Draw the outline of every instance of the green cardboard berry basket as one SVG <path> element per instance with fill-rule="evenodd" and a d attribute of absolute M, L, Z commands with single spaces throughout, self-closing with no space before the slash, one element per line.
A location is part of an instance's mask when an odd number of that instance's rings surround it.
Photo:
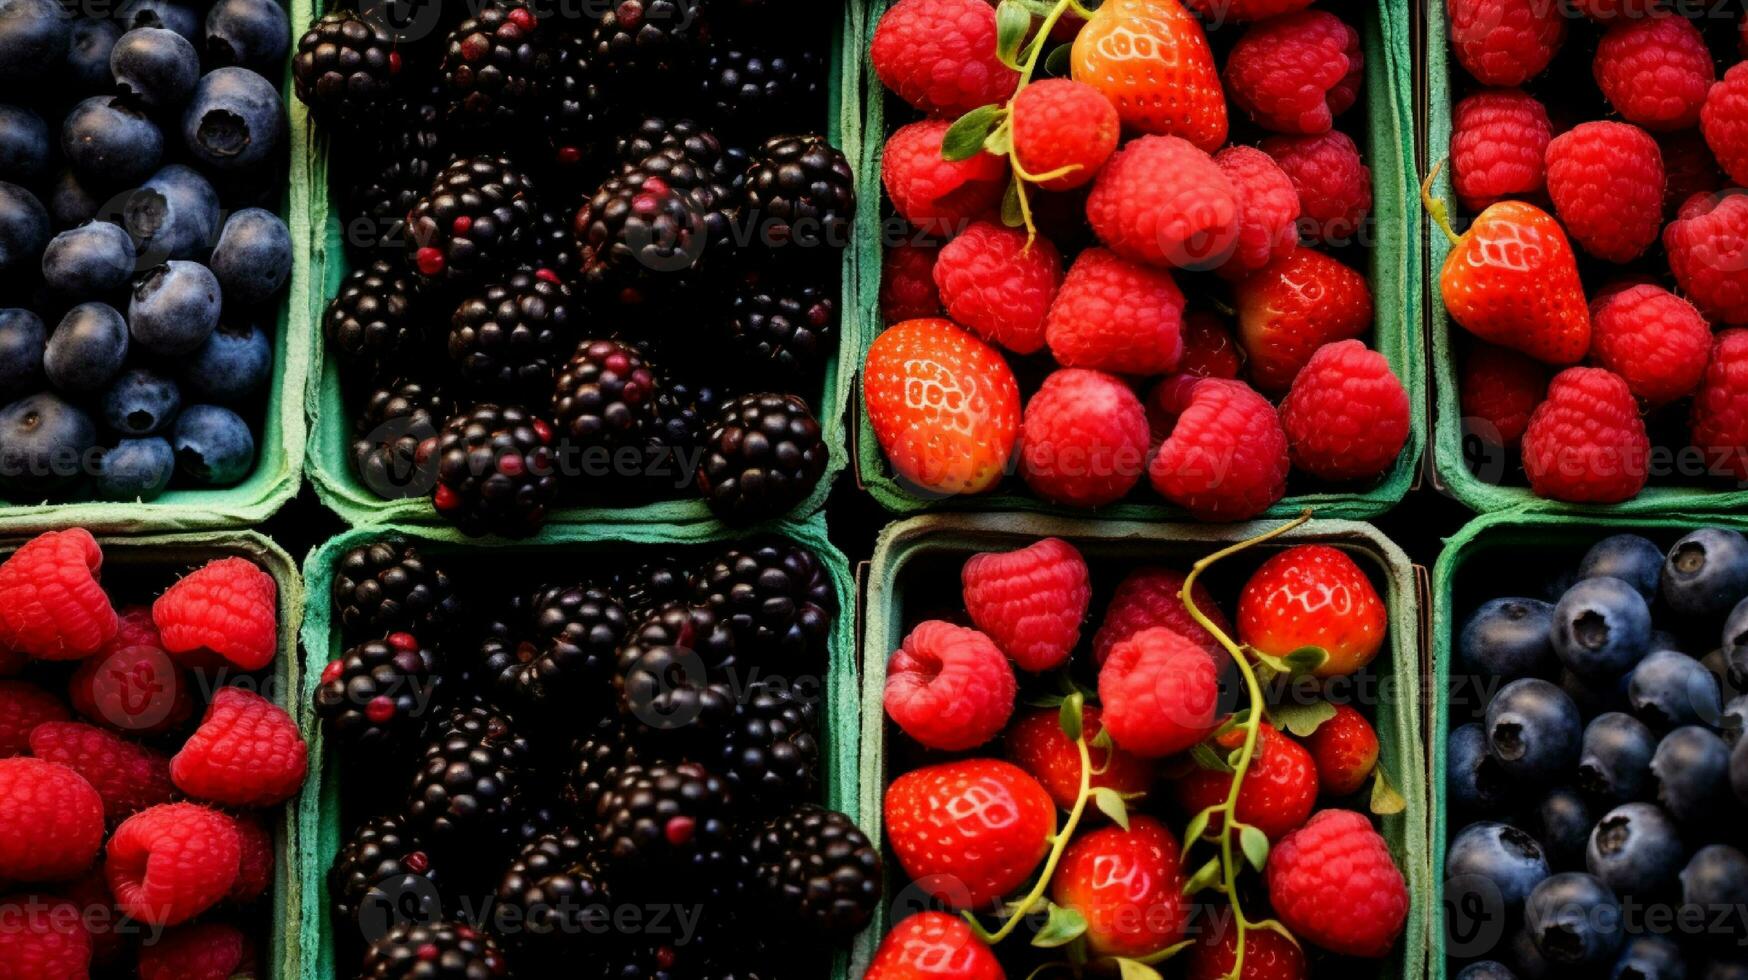
<path fill-rule="evenodd" d="M 867 571 L 861 635 L 862 678 L 860 819 L 864 830 L 883 845 L 883 797 L 889 781 L 888 738 L 903 738 L 886 719 L 883 705 L 887 656 L 901 645 L 908 627 L 930 610 L 958 607 L 957 588 L 946 598 L 938 593 L 947 577 L 956 583 L 959 566 L 974 553 L 1021 548 L 1047 535 L 1074 543 L 1093 567 L 1095 616 L 1117 580 L 1101 563 L 1163 563 L 1187 569 L 1196 559 L 1279 525 L 1273 521 L 1221 526 L 1102 521 L 1013 514 L 943 514 L 918 516 L 889 525 L 881 535 Z M 1394 543 L 1368 524 L 1339 520 L 1314 520 L 1246 553 L 1234 556 L 1207 572 L 1211 584 L 1222 598 L 1234 595 L 1262 557 L 1289 546 L 1311 543 L 1331 544 L 1351 554 L 1379 587 L 1390 612 L 1389 646 L 1376 663 L 1374 722 L 1381 741 L 1380 764 L 1407 801 L 1403 812 L 1383 819 L 1383 833 L 1410 887 L 1410 914 L 1402 937 L 1389 958 L 1381 962 L 1380 975 L 1403 980 L 1419 980 L 1425 967 L 1428 922 L 1436 901 L 1428 855 L 1426 751 L 1421 701 L 1423 608 L 1422 573 Z M 854 950 L 852 976 L 860 976 L 892 921 L 893 887 L 904 878 L 888 851 L 888 900 Z M 936 587 L 918 598 L 907 589 L 918 574 Z"/>
<path fill-rule="evenodd" d="M 348 530 L 314 549 L 305 561 L 304 572 L 311 597 L 301 632 L 306 667 L 300 697 L 301 720 L 311 747 L 311 776 L 296 804 L 296 824 L 302 845 L 297 885 L 303 899 L 297 911 L 300 980 L 330 980 L 352 973 L 336 967 L 335 934 L 325 876 L 344 834 L 340 777 L 343 761 L 325 750 L 325 734 L 314 713 L 313 699 L 324 666 L 344 651 L 332 611 L 331 591 L 336 564 L 345 550 L 395 537 L 410 542 L 435 561 L 479 565 L 562 562 L 553 575 L 581 579 L 589 575 L 588 560 L 601 554 L 616 563 L 625 559 L 627 550 L 642 547 L 675 551 L 723 546 L 750 536 L 722 529 L 662 525 L 550 526 L 538 537 L 520 541 L 469 538 L 450 528 L 375 524 Z M 858 819 L 859 789 L 857 750 L 859 701 L 854 646 L 855 591 L 847 558 L 829 541 L 822 517 L 807 521 L 774 525 L 766 531 L 812 549 L 827 569 L 840 610 L 829 640 L 821 728 L 825 804 Z M 843 978 L 848 952 L 840 954 L 833 975 Z M 596 719 L 578 718 L 579 731 Z"/>
<path fill-rule="evenodd" d="M 1411 406 L 1411 435 L 1392 471 L 1370 487 L 1314 489 L 1289 486 L 1289 495 L 1265 513 L 1269 517 L 1289 517 L 1310 506 L 1323 518 L 1365 519 L 1384 513 L 1401 501 L 1419 476 L 1425 425 L 1419 406 L 1425 402 L 1425 366 L 1421 336 L 1422 252 L 1416 224 L 1418 215 L 1413 84 L 1415 76 L 1413 6 L 1394 0 L 1352 5 L 1349 17 L 1364 14 L 1359 28 L 1365 57 L 1363 132 L 1355 134 L 1373 176 L 1372 241 L 1365 269 L 1373 291 L 1377 319 L 1367 343 L 1385 355 L 1408 392 Z M 854 456 L 856 479 L 884 508 L 901 515 L 936 509 L 1022 511 L 1073 517 L 1090 512 L 1042 501 L 1011 475 L 991 493 L 939 499 L 898 478 L 883 453 L 859 396 L 855 401 Z M 863 282 L 856 319 L 863 356 L 883 328 L 878 302 L 884 224 L 860 222 L 855 250 Z M 869 63 L 865 70 L 866 108 L 859 173 L 866 175 L 864 205 L 876 195 L 885 135 L 898 124 L 888 119 L 888 96 Z M 1130 496 L 1095 513 L 1116 520 L 1189 520 L 1187 512 L 1158 498 L 1144 480 Z M 860 54 L 863 62 L 879 17 L 869 14 Z M 884 10 L 894 0 L 870 0 L 875 9 Z"/>
<path fill-rule="evenodd" d="M 387 501 L 360 480 L 350 458 L 353 418 L 343 403 L 338 365 L 325 356 L 320 323 L 326 305 L 352 267 L 345 250 L 339 206 L 329 193 L 331 137 L 319 127 L 307 126 L 302 151 L 294 163 L 305 186 L 312 189 L 304 212 L 310 230 L 301 260 L 308 266 L 310 322 L 315 326 L 306 333 L 306 357 L 310 364 L 302 408 L 309 422 L 308 473 L 319 498 L 349 523 L 442 524 L 427 495 Z M 820 390 L 802 393 L 817 414 L 828 451 L 827 468 L 814 492 L 787 516 L 798 521 L 821 511 L 834 480 L 848 463 L 845 415 L 852 380 L 860 358 L 854 325 L 862 284 L 850 248 L 845 250 L 841 296 L 842 324 L 837 357 L 826 361 Z M 860 2 L 845 0 L 843 24 L 832 40 L 827 137 L 842 150 L 856 172 L 859 201 L 857 229 L 877 223 L 878 182 L 858 166 L 863 157 L 860 64 L 848 39 L 862 37 L 865 13 Z M 677 496 L 631 506 L 562 507 L 551 512 L 553 522 L 679 523 L 713 521 L 712 512 L 699 494 L 683 491 Z M 335 4 L 317 0 L 292 0 L 292 16 L 295 31 Z"/>

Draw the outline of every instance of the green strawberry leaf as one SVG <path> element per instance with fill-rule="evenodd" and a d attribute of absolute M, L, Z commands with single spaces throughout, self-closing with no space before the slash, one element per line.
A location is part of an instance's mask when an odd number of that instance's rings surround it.
<path fill-rule="evenodd" d="M 1119 967 L 1120 980 L 1162 980 L 1161 974 L 1151 966 L 1138 960 L 1134 959 L 1119 957 L 1116 961 Z"/>
<path fill-rule="evenodd" d="M 1087 919 L 1077 910 L 1052 904 L 1049 908 L 1048 918 L 1045 924 L 1034 936 L 1031 941 L 1032 946 L 1043 948 L 1056 948 L 1066 945 L 1085 933 L 1088 927 Z"/>
<path fill-rule="evenodd" d="M 1201 768 L 1213 771 L 1230 773 L 1235 771 L 1215 747 L 1206 742 L 1202 742 L 1195 745 L 1191 750 L 1191 758 Z"/>
<path fill-rule="evenodd" d="M 1125 800 L 1119 792 L 1109 787 L 1101 787 L 1093 790 L 1093 801 L 1104 814 L 1125 831 L 1129 830 L 1129 818 Z"/>
<path fill-rule="evenodd" d="M 1006 192 L 1001 203 L 1000 214 L 1003 225 L 1012 228 L 1019 228 L 1025 226 L 1025 218 L 1021 205 L 1021 196 L 1024 192 L 1020 181 L 1016 179 L 1009 182 Z"/>
<path fill-rule="evenodd" d="M 1053 709 L 1059 708 L 1066 700 L 1062 696 L 1054 695 L 1045 695 L 1026 699 L 1023 703 L 1029 707 Z"/>
<path fill-rule="evenodd" d="M 1276 933 L 1292 942 L 1295 947 L 1302 947 L 1296 936 L 1281 923 L 1273 918 L 1257 921 L 1251 924 L 1253 928 L 1266 929 Z"/>
<path fill-rule="evenodd" d="M 1114 739 L 1109 730 L 1101 727 L 1097 734 L 1092 737 L 1088 743 L 1089 749 L 1100 749 L 1108 751 L 1114 748 Z M 1104 768 L 1108 769 L 1111 761 L 1108 757 Z"/>
<path fill-rule="evenodd" d="M 1072 43 L 1063 43 L 1052 49 L 1045 57 L 1043 65 L 1044 70 L 1049 77 L 1067 77 L 1071 70 L 1070 60 L 1072 48 Z"/>
<path fill-rule="evenodd" d="M 1064 700 L 1059 710 L 1059 723 L 1062 730 L 1071 742 L 1080 740 L 1083 734 L 1083 725 L 1082 702 L 1078 694 L 1069 697 Z"/>
<path fill-rule="evenodd" d="M 1268 710 L 1269 718 L 1276 727 L 1301 738 L 1311 736 L 1323 723 L 1337 715 L 1334 706 L 1323 700 L 1307 704 L 1288 703 L 1271 706 Z"/>
<path fill-rule="evenodd" d="M 942 159 L 953 162 L 969 159 L 981 151 L 985 141 L 997 126 L 1004 111 L 1002 106 L 991 104 L 971 110 L 955 121 L 943 137 Z"/>
<path fill-rule="evenodd" d="M 1382 816 L 1394 815 L 1403 812 L 1406 806 L 1406 800 L 1390 783 L 1382 766 L 1376 766 L 1374 772 L 1374 780 L 1370 797 L 1370 808 L 1373 813 Z"/>
<path fill-rule="evenodd" d="M 1011 155 L 1013 147 L 1012 128 L 1005 121 L 994 129 L 984 141 L 983 147 L 986 152 L 999 157 Z"/>
<path fill-rule="evenodd" d="M 1020 49 L 1031 29 L 1033 17 L 1023 4 L 1014 0 L 1003 0 L 996 9 L 997 39 L 996 52 L 999 60 L 1009 68 L 1020 70 L 1022 66 Z"/>
<path fill-rule="evenodd" d="M 1186 850 L 1205 833 L 1210 822 L 1213 810 L 1209 808 L 1200 811 L 1194 815 L 1184 831 L 1183 839 Z"/>
<path fill-rule="evenodd" d="M 1261 871 L 1266 863 L 1270 847 L 1267 836 L 1259 828 L 1249 825 L 1240 825 L 1240 844 L 1247 860 L 1256 870 Z"/>
<path fill-rule="evenodd" d="M 1216 857 L 1210 857 L 1186 882 L 1183 888 L 1183 894 L 1192 895 L 1213 885 L 1221 880 L 1222 869 L 1220 859 Z"/>

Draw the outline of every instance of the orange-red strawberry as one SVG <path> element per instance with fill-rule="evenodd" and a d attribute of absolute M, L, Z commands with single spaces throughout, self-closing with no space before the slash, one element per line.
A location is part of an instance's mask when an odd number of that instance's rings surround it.
<path fill-rule="evenodd" d="M 1150 134 L 1180 136 L 1210 154 L 1225 144 L 1228 129 L 1227 106 L 1213 55 L 1201 23 L 1176 0 L 1107 0 L 1077 36 L 1071 50 L 1071 77 L 1101 91 L 1116 107 L 1125 129 Z"/>
<path fill-rule="evenodd" d="M 1331 257 L 1310 248 L 1295 248 L 1238 282 L 1235 299 L 1241 343 L 1246 353 L 1252 381 L 1263 391 L 1284 391 L 1318 348 L 1329 343 L 1361 336 L 1371 329 L 1374 311 L 1372 295 L 1364 275 Z"/>
<path fill-rule="evenodd" d="M 1005 980 L 1005 974 L 990 947 L 977 938 L 964 918 L 946 913 L 925 911 L 911 916 L 894 926 L 879 946 L 863 980 Z"/>
<path fill-rule="evenodd" d="M 1029 712 L 1010 728 L 1005 742 L 1008 758 L 1040 781 L 1057 805 L 1070 810 L 1078 797 L 1081 769 L 1079 753 L 1062 728 L 1059 709 L 1043 708 Z M 1154 779 L 1154 768 L 1146 761 L 1123 750 L 1088 746 L 1092 773 L 1089 782 L 1092 788 L 1107 787 L 1124 794 L 1143 793 L 1149 789 Z M 1082 708 L 1082 729 L 1089 744 L 1102 731 L 1101 710 L 1089 705 Z M 1098 812 L 1088 808 L 1087 815 L 1092 816 Z"/>
<path fill-rule="evenodd" d="M 990 759 L 969 759 L 926 767 L 902 775 L 887 788 L 884 800 L 884 818 L 888 839 L 901 867 L 923 891 L 955 909 L 980 908 L 1009 894 L 1029 879 L 1048 850 L 1057 825 L 1057 810 L 1049 794 L 1036 779 L 1012 763 Z"/>
<path fill-rule="evenodd" d="M 1378 761 L 1379 741 L 1371 723 L 1351 705 L 1335 706 L 1336 715 L 1324 722 L 1304 741 L 1315 763 L 1320 784 L 1326 793 L 1333 796 L 1343 796 L 1357 791 L 1371 775 Z"/>
<path fill-rule="evenodd" d="M 1090 951 L 1097 955 L 1138 957 L 1159 951 L 1179 941 L 1185 934 L 1188 904 L 1182 893 L 1184 882 L 1179 844 L 1174 835 L 1154 818 L 1138 814 L 1130 817 L 1128 830 L 1116 826 L 1096 830 L 1073 841 L 1065 851 L 1050 889 L 1054 903 L 1080 912 L 1087 922 L 1086 939 Z"/>
<path fill-rule="evenodd" d="M 1018 385 L 1008 364 L 994 349 L 944 318 L 908 320 L 888 328 L 869 347 L 863 374 L 864 401 L 878 441 L 900 476 L 926 491 L 945 494 L 977 493 L 991 488 L 1002 478 L 1019 436 L 1021 409 Z"/>
<path fill-rule="evenodd" d="M 1306 980 L 1308 969 L 1304 953 L 1295 943 L 1279 933 L 1268 929 L 1246 929 L 1243 967 L 1238 980 Z M 1223 908 L 1209 913 L 1205 921 L 1209 923 L 1200 933 L 1197 944 L 1188 951 L 1185 980 L 1226 980 L 1231 974 L 1236 961 L 1238 931 L 1229 910 Z"/>
<path fill-rule="evenodd" d="M 1348 554 L 1328 545 L 1301 545 L 1278 552 L 1264 563 L 1245 585 L 1239 600 L 1237 623 L 1240 641 L 1265 654 L 1282 658 L 1305 647 L 1324 649 L 1329 658 L 1314 672 L 1319 677 L 1345 676 L 1361 669 L 1376 656 L 1387 634 L 1387 608 L 1370 580 Z"/>
<path fill-rule="evenodd" d="M 1318 793 L 1318 774 L 1313 758 L 1303 746 L 1266 724 L 1261 724 L 1253 757 L 1238 795 L 1237 816 L 1240 823 L 1258 827 L 1273 841 L 1302 825 L 1312 813 Z M 1193 814 L 1224 801 L 1230 793 L 1233 774 L 1197 767 L 1176 782 L 1173 789 L 1182 809 Z M 1216 739 L 1225 750 L 1240 748 L 1244 737 L 1243 730 L 1234 729 Z M 1219 831 L 1223 821 L 1218 813 L 1208 822 L 1211 831 Z"/>

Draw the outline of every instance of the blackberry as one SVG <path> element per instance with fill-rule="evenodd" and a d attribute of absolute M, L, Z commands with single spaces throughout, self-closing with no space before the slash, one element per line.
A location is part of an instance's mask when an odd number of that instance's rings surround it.
<path fill-rule="evenodd" d="M 654 305 L 686 292 L 711 244 L 709 216 L 686 187 L 677 187 L 633 168 L 606 180 L 576 214 L 575 229 L 579 244 L 582 282 L 596 295 L 623 306 Z"/>
<path fill-rule="evenodd" d="M 457 159 L 441 170 L 427 193 L 416 202 L 408 217 L 408 245 L 418 272 L 428 279 L 467 279 L 507 267 L 524 254 L 537 233 L 536 197 L 532 182 L 506 158 L 484 155 Z"/>
<path fill-rule="evenodd" d="M 417 356 L 425 336 L 419 322 L 416 287 L 397 265 L 382 259 L 349 273 L 323 314 L 323 333 L 329 348 L 337 355 L 347 373 L 374 379 L 400 362 Z"/>
<path fill-rule="evenodd" d="M 565 35 L 555 51 L 553 76 L 545 95 L 544 128 L 553 163 L 564 168 L 586 167 L 599 163 L 611 148 L 605 136 L 614 130 L 624 110 L 622 101 L 614 97 L 615 91 L 609 81 L 592 67 L 589 40 L 581 35 Z"/>
<path fill-rule="evenodd" d="M 593 66 L 614 78 L 624 78 L 629 89 L 640 92 L 641 103 L 668 101 L 689 89 L 687 85 L 705 34 L 704 0 L 620 0 L 597 21 L 591 36 Z"/>
<path fill-rule="evenodd" d="M 682 148 L 668 147 L 657 151 L 637 162 L 622 169 L 622 175 L 637 183 L 658 179 L 668 186 L 683 191 L 703 218 L 707 249 L 726 252 L 734 246 L 735 225 L 740 211 L 740 194 L 712 168 L 713 159 L 695 157 Z"/>
<path fill-rule="evenodd" d="M 584 339 L 556 377 L 552 398 L 552 417 L 573 448 L 587 452 L 642 446 L 649 429 L 657 423 L 657 398 L 661 390 L 656 373 L 636 350 L 620 341 Z"/>
<path fill-rule="evenodd" d="M 736 130 L 768 128 L 771 119 L 824 120 L 827 108 L 824 95 L 825 61 L 816 51 L 805 49 L 789 53 L 752 46 L 732 45 L 712 49 L 703 61 L 699 95 L 711 117 Z"/>
<path fill-rule="evenodd" d="M 540 836 L 525 846 L 498 882 L 494 913 L 505 925 L 498 931 L 513 943 L 519 970 L 528 975 L 535 962 L 557 976 L 567 956 L 583 952 L 612 926 L 614 903 L 604 875 L 588 841 L 575 833 L 563 832 Z"/>
<path fill-rule="evenodd" d="M 371 151 L 352 158 L 346 168 L 350 178 L 343 235 L 347 247 L 362 254 L 384 253 L 400 260 L 407 247 L 406 218 L 448 160 L 449 142 L 444 133 L 440 93 L 432 91 L 420 98 L 401 101 L 380 125 L 388 127 L 386 136 L 372 146 Z"/>
<path fill-rule="evenodd" d="M 433 924 L 404 923 L 396 926 L 368 948 L 358 979 L 363 980 L 483 980 L 506 975 L 508 968 L 504 954 L 493 939 L 464 924 L 444 922 Z"/>
<path fill-rule="evenodd" d="M 397 98 L 403 65 L 394 36 L 380 17 L 340 9 L 320 16 L 299 41 L 291 64 L 295 94 L 322 124 L 364 128 L 387 117 Z"/>
<path fill-rule="evenodd" d="M 698 485 L 716 516 L 724 522 L 742 524 L 779 516 L 808 498 L 823 475 L 828 456 L 818 421 L 801 398 L 776 392 L 741 395 L 724 406 L 707 433 L 705 451 L 697 477 Z"/>
<path fill-rule="evenodd" d="M 605 591 L 580 585 L 542 588 L 509 619 L 491 624 L 479 652 L 486 681 L 505 697 L 545 712 L 568 712 L 610 690 L 618 648 L 631 627 L 625 609 Z"/>
<path fill-rule="evenodd" d="M 707 609 L 672 602 L 653 613 L 631 633 L 619 651 L 615 681 L 622 711 L 652 745 L 671 752 L 694 755 L 711 745 L 733 716 L 735 697 L 728 680 L 738 665 L 732 630 Z"/>
<path fill-rule="evenodd" d="M 838 288 L 828 277 L 803 273 L 784 276 L 754 272 L 744 277 L 735 290 L 722 320 L 721 334 L 737 365 L 745 366 L 754 376 L 785 387 L 816 386 L 824 361 L 833 350 L 839 328 Z"/>
<path fill-rule="evenodd" d="M 556 209 L 541 207 L 536 216 L 535 229 L 529 254 L 530 263 L 537 269 L 549 270 L 567 284 L 580 274 L 580 255 L 570 219 L 577 209 L 573 207 Z"/>
<path fill-rule="evenodd" d="M 436 436 L 439 426 L 452 414 L 452 404 L 439 390 L 421 381 L 401 379 L 369 393 L 354 424 L 355 435 L 351 447 L 354 468 L 361 481 L 378 496 L 390 500 L 421 496 L 431 491 L 434 474 L 419 462 L 418 447 Z"/>
<path fill-rule="evenodd" d="M 593 829 L 609 867 L 637 880 L 653 883 L 665 894 L 704 895 L 732 869 L 737 845 L 730 792 L 725 782 L 701 766 L 689 763 L 673 766 L 629 767 L 600 799 Z"/>
<path fill-rule="evenodd" d="M 455 708 L 440 724 L 435 738 L 426 746 L 413 779 L 406 810 L 408 822 L 432 846 L 495 852 L 511 840 L 529 775 L 531 748 L 509 716 L 488 705 L 473 704 Z"/>
<path fill-rule="evenodd" d="M 342 554 L 336 566 L 332 597 L 342 635 L 350 640 L 376 637 L 399 631 L 411 632 L 433 642 L 440 642 L 458 621 L 459 603 L 452 583 L 443 568 L 425 559 L 416 548 L 396 538 L 353 548 Z"/>
<path fill-rule="evenodd" d="M 447 421 L 430 453 L 420 452 L 435 459 L 437 484 L 433 497 L 436 511 L 469 535 L 496 533 L 508 536 L 527 536 L 544 524 L 550 504 L 557 498 L 559 479 L 553 456 L 551 425 L 518 406 L 483 403 Z"/>
<path fill-rule="evenodd" d="M 554 370 L 571 347 L 579 318 L 575 311 L 571 291 L 551 270 L 532 271 L 522 270 L 487 285 L 479 295 L 463 299 L 452 315 L 447 350 L 461 378 L 479 394 L 543 393 L 551 387 Z"/>
<path fill-rule="evenodd" d="M 601 795 L 617 782 L 620 773 L 628 767 L 654 764 L 658 758 L 635 738 L 636 729 L 615 711 L 601 716 L 588 734 L 574 740 L 570 746 L 565 781 L 561 793 L 564 803 L 582 824 L 591 827 Z"/>
<path fill-rule="evenodd" d="M 723 143 L 715 132 L 694 120 L 683 118 L 671 119 L 651 115 L 643 119 L 632 129 L 621 136 L 615 144 L 615 158 L 623 169 L 658 153 L 676 150 L 707 172 L 713 184 L 728 199 L 738 202 L 743 193 L 746 173 L 751 164 L 750 156 L 744 148 Z"/>
<path fill-rule="evenodd" d="M 421 842 L 399 817 L 390 815 L 373 818 L 360 825 L 342 845 L 327 873 L 327 882 L 336 921 L 351 923 L 370 940 L 378 937 L 389 921 L 436 922 L 441 914 L 440 887 L 445 880 Z"/>
<path fill-rule="evenodd" d="M 722 389 L 704 384 L 670 381 L 663 389 L 657 401 L 657 426 L 652 440 L 658 450 L 651 456 L 666 463 L 677 489 L 689 485 L 694 475 L 691 470 L 696 464 L 698 450 L 703 446 L 709 422 L 719 412 L 723 398 Z"/>
<path fill-rule="evenodd" d="M 552 54 L 546 31 L 533 9 L 523 2 L 488 0 L 471 19 L 463 21 L 449 36 L 442 66 L 442 76 L 451 107 L 450 120 L 462 128 L 512 133 L 517 124 L 530 122 L 551 69 Z"/>
<path fill-rule="evenodd" d="M 789 685 L 762 681 L 751 684 L 736 705 L 734 717 L 717 749 L 712 765 L 723 774 L 737 798 L 756 808 L 769 810 L 810 799 L 818 792 L 819 745 L 816 706 Z"/>
<path fill-rule="evenodd" d="M 753 154 L 753 163 L 746 175 L 745 206 L 761 241 L 772 247 L 796 246 L 819 250 L 820 255 L 835 257 L 848 243 L 856 205 L 854 173 L 844 155 L 819 135 L 793 135 L 768 138 Z"/>
<path fill-rule="evenodd" d="M 799 935 L 821 937 L 831 942 L 845 942 L 869 925 L 882 894 L 881 858 L 871 841 L 848 816 L 808 803 L 769 823 L 751 841 L 757 886 L 779 919 L 778 931 L 794 930 Z"/>
<path fill-rule="evenodd" d="M 689 593 L 691 572 L 689 564 L 672 555 L 666 555 L 643 562 L 615 577 L 614 588 L 633 620 L 640 625 L 653 613 L 668 603 L 685 599 Z"/>
<path fill-rule="evenodd" d="M 382 639 L 363 642 L 349 649 L 325 667 L 313 699 L 316 713 L 326 725 L 329 734 L 351 749 L 378 751 L 401 745 L 418 736 L 433 705 L 439 682 L 439 660 L 434 651 L 424 646 L 409 632 L 395 632 Z"/>
<path fill-rule="evenodd" d="M 689 580 L 693 601 L 707 607 L 734 632 L 740 655 L 793 671 L 817 673 L 824 665 L 828 639 L 839 609 L 830 579 L 822 563 L 809 549 L 783 541 L 732 548 L 699 568 Z"/>

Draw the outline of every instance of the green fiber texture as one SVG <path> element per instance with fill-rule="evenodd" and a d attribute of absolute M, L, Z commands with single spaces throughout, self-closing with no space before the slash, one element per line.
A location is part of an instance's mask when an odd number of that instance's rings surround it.
<path fill-rule="evenodd" d="M 1365 60 L 1366 145 L 1360 148 L 1372 172 L 1374 239 L 1367 271 L 1376 309 L 1374 329 L 1367 343 L 1385 355 L 1410 396 L 1411 435 L 1394 468 L 1380 481 L 1369 487 L 1290 494 L 1265 513 L 1267 517 L 1291 517 L 1308 506 L 1326 518 L 1363 519 L 1383 514 L 1402 500 L 1415 481 L 1424 443 L 1425 368 L 1421 335 L 1423 273 L 1421 248 L 1415 225 L 1418 216 L 1413 89 L 1414 70 L 1412 9 L 1398 0 L 1376 0 L 1360 27 Z M 855 463 L 858 482 L 885 508 L 900 515 L 940 509 L 1022 511 L 1067 516 L 1086 515 L 1089 511 L 1048 503 L 1009 479 L 992 494 L 947 498 L 920 495 L 914 486 L 898 478 L 887 461 L 859 398 L 855 407 Z M 864 281 L 856 322 L 863 354 L 882 329 L 878 298 L 882 227 L 872 221 L 860 222 L 855 250 Z M 886 93 L 869 63 L 866 72 L 866 116 L 859 174 L 879 174 L 885 134 L 898 126 L 885 118 Z M 1119 520 L 1188 520 L 1187 512 L 1158 498 L 1144 485 L 1124 501 L 1096 510 L 1097 515 Z M 878 18 L 870 17 L 862 49 L 865 54 Z M 874 191 L 872 179 L 865 184 L 863 208 Z M 872 0 L 884 9 L 891 0 Z"/>
<path fill-rule="evenodd" d="M 316 128 L 305 142 L 299 162 L 310 187 L 321 189 L 308 201 L 308 227 L 318 230 L 305 243 L 314 329 L 307 334 L 310 369 L 303 402 L 311 433 L 307 464 L 311 481 L 320 499 L 349 523 L 442 524 L 427 495 L 387 501 L 359 480 L 350 458 L 353 417 L 342 398 L 338 364 L 324 357 L 320 323 L 322 309 L 352 268 L 345 251 L 338 201 L 329 196 L 330 137 Z M 822 510 L 831 486 L 848 461 L 845 417 L 851 383 L 861 354 L 853 338 L 853 311 L 860 308 L 860 281 L 847 248 L 842 275 L 842 331 L 836 360 L 827 360 L 820 392 L 804 395 L 817 414 L 828 451 L 827 469 L 814 492 L 788 516 L 800 520 Z M 845 22 L 833 41 L 828 138 L 842 150 L 854 169 L 862 157 L 862 117 L 859 61 L 845 39 L 861 36 L 864 13 L 860 3 L 846 3 Z M 682 489 L 677 496 L 635 506 L 562 507 L 551 511 L 554 523 L 701 523 L 715 520 L 702 496 Z M 870 171 L 855 169 L 859 200 L 857 229 L 877 225 L 879 196 Z M 293 23 L 307 23 L 323 0 L 295 0 Z M 696 317 L 715 315 L 712 309 L 698 308 Z M 694 329 L 693 324 L 677 324 L 673 329 Z"/>
<path fill-rule="evenodd" d="M 724 530 L 651 524 L 602 526 L 550 525 L 540 536 L 523 541 L 470 539 L 450 528 L 378 524 L 351 529 L 315 548 L 305 561 L 304 574 L 311 596 L 301 633 L 305 656 L 299 720 L 311 748 L 311 775 L 295 805 L 298 837 L 305 843 L 295 885 L 304 897 L 297 911 L 300 980 L 323 980 L 352 975 L 356 964 L 337 965 L 326 873 L 343 839 L 341 776 L 343 760 L 325 750 L 325 733 L 314 714 L 313 699 L 324 666 L 344 652 L 331 602 L 335 567 L 342 554 L 352 548 L 390 539 L 404 539 L 438 562 L 453 558 L 473 565 L 562 558 L 575 564 L 582 579 L 587 556 L 601 554 L 616 562 L 624 559 L 629 548 L 645 547 L 667 551 L 677 548 L 730 544 L 746 536 Z M 854 641 L 855 587 L 848 560 L 828 539 L 823 517 L 771 527 L 770 532 L 812 549 L 828 572 L 840 610 L 829 641 L 821 730 L 826 805 L 859 820 L 859 777 L 857 768 L 858 688 Z M 841 978 L 848 953 L 839 955 L 835 974 Z M 595 719 L 579 718 L 579 730 Z"/>
<path fill-rule="evenodd" d="M 906 597 L 906 567 L 917 557 L 1013 550 L 1050 535 L 1073 543 L 1091 561 L 1162 562 L 1182 569 L 1221 548 L 1264 533 L 1278 522 L 1217 526 L 1101 521 L 1018 514 L 944 514 L 913 517 L 888 526 L 879 538 L 867 577 L 862 636 L 861 826 L 872 839 L 881 841 L 884 792 L 888 783 L 886 738 L 897 731 L 887 723 L 883 705 L 887 655 L 901 646 L 906 625 L 920 609 L 939 607 L 940 596 Z M 1411 909 L 1403 934 L 1389 958 L 1380 962 L 1380 976 L 1417 980 L 1424 974 L 1429 922 L 1438 904 L 1433 867 L 1429 862 L 1426 751 L 1420 695 L 1420 591 L 1414 566 L 1396 545 L 1368 524 L 1338 520 L 1314 520 L 1259 548 L 1262 555 L 1295 545 L 1317 543 L 1339 547 L 1381 577 L 1390 617 L 1389 653 L 1373 665 L 1383 682 L 1374 720 L 1381 744 L 1379 763 L 1407 802 L 1404 812 L 1382 819 L 1383 833 L 1408 885 Z M 888 872 L 888 901 L 852 952 L 852 976 L 862 976 L 883 933 L 891 926 L 890 899 L 904 875 L 894 866 Z"/>

